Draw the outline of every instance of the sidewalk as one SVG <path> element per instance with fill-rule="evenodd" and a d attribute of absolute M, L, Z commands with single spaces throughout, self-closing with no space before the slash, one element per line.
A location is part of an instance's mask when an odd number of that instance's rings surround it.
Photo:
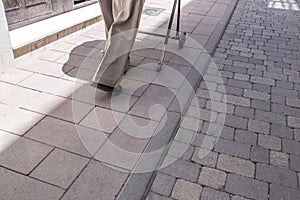
<path fill-rule="evenodd" d="M 171 41 L 166 58 L 169 64 L 160 72 L 155 72 L 163 39 L 139 34 L 130 58 L 131 69 L 127 72 L 121 82 L 124 91 L 118 96 L 112 96 L 104 92 L 93 89 L 88 84 L 101 58 L 101 49 L 104 45 L 105 36 L 103 21 L 90 27 L 74 37 L 66 39 L 57 45 L 0 77 L 0 149 L 0 172 L 1 178 L 0 189 L 1 199 L 11 200 L 20 199 L 24 200 L 87 199 L 131 199 L 141 199 L 145 192 L 156 168 L 164 157 L 170 141 L 174 136 L 193 91 L 209 60 L 203 48 L 221 20 L 230 1 L 192 0 L 194 1 L 183 1 L 182 18 L 182 30 L 188 32 L 186 47 L 180 50 L 176 41 Z M 152 16 L 144 14 L 141 24 L 141 29 L 159 32 L 166 27 L 172 2 L 151 1 L 146 2 L 145 7 L 156 12 L 150 12 Z M 193 118 L 183 120 L 189 124 L 200 121 Z"/>

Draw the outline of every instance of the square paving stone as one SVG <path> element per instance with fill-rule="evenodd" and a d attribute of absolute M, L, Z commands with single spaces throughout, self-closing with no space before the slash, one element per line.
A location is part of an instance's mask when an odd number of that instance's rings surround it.
<path fill-rule="evenodd" d="M 118 111 L 123 113 L 127 113 L 138 99 L 138 97 L 132 95 L 122 94 L 117 95 L 113 95 L 110 93 L 105 93 L 102 95 L 97 95 L 95 98 L 95 104 L 100 107 L 110 109 L 114 111 Z"/>
<path fill-rule="evenodd" d="M 189 68 L 185 67 L 180 67 L 187 70 L 184 71 L 186 72 L 182 72 L 185 74 L 180 73 L 179 69 L 181 68 L 176 69 L 173 65 L 173 67 L 168 66 L 168 67 L 163 68 L 158 75 L 154 80 L 153 83 L 156 84 L 167 87 L 168 88 L 179 89 L 180 87 L 183 83 L 187 74 L 188 74 L 189 70 Z M 182 71 L 184 70 L 181 70 Z"/>
<path fill-rule="evenodd" d="M 35 141 L 23 138 L 19 138 L 12 142 L 11 142 L 10 146 L 9 146 L 0 153 L 0 165 L 16 171 L 20 172 L 24 174 L 29 174 L 48 154 L 53 148 L 53 147 L 36 142 Z"/>
<path fill-rule="evenodd" d="M 47 200 L 59 200 L 63 194 L 64 190 L 60 188 L 41 182 L 14 172 L 8 170 L 0 167 L 0 175 L 1 179 L 0 184 L 0 189 L 1 199 L 10 200 L 42 200 L 40 199 Z"/>
<path fill-rule="evenodd" d="M 150 86 L 131 109 L 130 114 L 142 117 L 159 121 L 164 115 L 171 102 L 174 97 L 174 93 L 169 89 L 165 87 L 156 85 L 150 85 Z"/>
<path fill-rule="evenodd" d="M 6 132 L 0 130 L 0 152 L 3 152 L 4 151 L 12 145 L 19 139 L 20 139 L 20 136 L 19 136 Z"/>
<path fill-rule="evenodd" d="M 119 125 L 118 124 L 118 128 L 128 135 L 137 138 L 146 139 L 150 138 L 155 134 L 161 129 L 161 127 L 157 121 L 147 119 L 130 115 L 126 115 Z"/>
<path fill-rule="evenodd" d="M 191 182 L 186 181 L 182 179 L 178 179 L 176 182 L 172 192 L 171 198 L 172 197 L 179 200 L 196 200 L 200 199 L 200 195 L 202 190 L 202 186 Z"/>
<path fill-rule="evenodd" d="M 116 195 L 118 194 L 128 175 L 128 173 L 121 171 L 116 170 L 109 166 L 100 163 L 96 161 L 92 161 L 88 165 L 72 185 L 62 199 L 63 200 L 85 199 L 86 200 L 99 200 L 99 198 L 107 200 L 114 200 Z"/>
<path fill-rule="evenodd" d="M 44 181 L 61 187 L 67 189 L 79 174 L 86 165 L 88 163 L 89 159 L 61 150 L 55 149 L 30 175 L 30 176 Z"/>
<path fill-rule="evenodd" d="M 107 137 L 107 135 L 101 132 L 95 130 L 80 126 L 67 122 L 49 117 L 46 117 L 26 134 L 26 137 L 63 149 L 69 151 L 88 157 L 92 156 L 98 151 L 99 147 L 103 144 Z"/>
<path fill-rule="evenodd" d="M 15 68 L 5 72 L 5 73 L 0 75 L 0 79 L 1 81 L 13 84 L 16 84 L 22 81 L 27 78 L 33 74 L 34 73 L 23 70 Z"/>
<path fill-rule="evenodd" d="M 5 105 L 0 105 L 0 129 L 20 135 L 22 135 L 43 118 L 43 115 L 38 114 L 36 113 L 21 109 L 7 106 Z"/>
<path fill-rule="evenodd" d="M 51 76 L 60 77 L 64 75 L 63 66 L 63 64 L 53 62 L 45 60 L 35 59 L 33 59 L 33 60 L 22 65 L 20 65 L 20 68 L 28 71 L 35 72 L 41 74 L 49 75 Z M 47 51 L 48 55 L 51 55 L 51 53 Z M 62 54 L 61 58 L 63 56 Z"/>
<path fill-rule="evenodd" d="M 112 134 L 109 138 L 100 149 L 95 156 L 95 159 L 102 161 L 121 168 L 129 169 L 133 169 L 136 163 L 143 152 L 149 140 L 149 138 L 140 138 L 132 136 L 125 132 L 121 129 L 117 128 Z"/>
<path fill-rule="evenodd" d="M 148 87 L 149 85 L 149 83 L 141 82 L 142 81 L 133 80 L 125 78 L 122 78 L 121 82 L 120 80 L 120 84 L 122 87 L 122 93 L 125 94 L 140 97 Z"/>
<path fill-rule="evenodd" d="M 75 90 L 81 86 L 79 83 L 76 83 L 69 81 L 61 79 L 43 75 L 39 74 L 34 74 L 25 80 L 19 83 L 21 84 L 18 85 L 36 90 L 56 95 L 64 97 L 67 97 L 71 95 Z"/>
<path fill-rule="evenodd" d="M 98 130 L 103 131 L 107 133 L 112 133 L 114 130 L 119 124 L 123 119 L 125 116 L 125 114 L 118 112 L 102 108 L 98 107 L 97 107 L 79 124 L 81 125 L 92 128 Z"/>
<path fill-rule="evenodd" d="M 78 123 L 94 108 L 94 106 L 89 104 L 83 103 L 78 101 L 70 100 L 66 99 L 54 109 L 47 114 L 56 118 L 57 118 L 71 122 Z"/>
<path fill-rule="evenodd" d="M 47 115 L 48 114 L 52 111 L 54 110 L 66 100 L 65 98 L 54 95 L 49 94 L 42 92 L 40 92 L 33 98 L 29 101 L 26 102 L 21 105 L 21 107 L 31 111 L 33 111 Z"/>
<path fill-rule="evenodd" d="M 24 88 L 19 86 L 17 86 L 2 82 L 0 82 L 0 92 L 1 90 L 0 101 L 1 103 L 6 104 L 12 106 L 18 107 L 23 104 L 29 101 L 33 98 L 38 94 L 38 92 L 33 90 Z"/>
<path fill-rule="evenodd" d="M 133 68 L 128 71 L 125 75 L 124 77 L 128 79 L 130 79 L 138 81 L 147 83 L 151 83 L 155 78 L 158 74 L 158 72 L 150 70 L 143 69 L 139 67 L 140 68 Z"/>

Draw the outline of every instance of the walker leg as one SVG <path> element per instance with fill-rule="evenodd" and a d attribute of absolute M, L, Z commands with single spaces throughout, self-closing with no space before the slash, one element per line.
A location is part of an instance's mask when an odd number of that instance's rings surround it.
<path fill-rule="evenodd" d="M 158 65 L 157 71 L 160 71 L 162 67 L 163 63 L 164 65 L 164 60 L 166 51 L 169 38 L 171 32 L 172 24 L 174 19 L 175 9 L 176 11 L 177 0 L 174 0 L 174 2 L 171 14 L 170 20 L 168 26 L 168 28 L 164 43 L 163 50 L 161 56 L 161 58 Z"/>
<path fill-rule="evenodd" d="M 177 10 L 178 8 L 177 15 L 177 25 L 176 32 L 176 36 L 179 37 L 180 27 L 180 22 L 181 8 L 181 0 L 178 0 L 178 5 L 176 6 L 178 6 Z"/>

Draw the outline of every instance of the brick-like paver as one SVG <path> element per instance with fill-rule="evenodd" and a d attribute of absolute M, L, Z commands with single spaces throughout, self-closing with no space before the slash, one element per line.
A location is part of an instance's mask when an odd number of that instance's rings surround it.
<path fill-rule="evenodd" d="M 191 145 L 196 146 L 192 158 L 184 161 L 195 164 L 200 166 L 200 174 L 194 173 L 194 177 L 198 177 L 198 183 L 202 186 L 200 199 L 237 200 L 247 200 L 251 199 L 260 200 L 293 200 L 300 199 L 300 177 L 299 173 L 300 161 L 300 100 L 300 80 L 299 76 L 300 66 L 300 26 L 299 1 L 287 3 L 274 1 L 252 0 L 240 0 L 224 33 L 214 53 L 213 60 L 216 64 L 222 77 L 226 93 L 222 89 L 222 82 L 214 80 L 214 91 L 209 92 L 204 81 L 201 82 L 197 92 L 198 101 L 206 102 L 206 109 L 219 113 L 216 121 L 221 122 L 220 114 L 225 112 L 224 106 L 219 108 L 223 103 L 227 103 L 228 107 L 226 111 L 225 125 L 219 136 L 215 128 L 213 135 L 218 138 L 205 156 L 201 157 L 206 150 L 200 146 L 211 146 L 212 139 L 205 140 L 205 136 L 210 134 L 209 125 L 214 126 L 210 118 L 201 117 L 202 128 L 196 136 Z M 212 78 L 217 72 L 209 67 L 203 78 Z M 192 102 L 193 110 L 193 116 L 190 108 L 188 113 L 190 117 L 197 117 L 196 104 Z M 211 106 L 211 101 L 222 102 L 217 109 Z M 186 192 L 196 187 L 185 188 Z M 183 173 L 180 168 L 176 171 Z M 203 103 L 198 107 L 203 108 Z M 189 181 L 191 185 L 193 181 Z"/>

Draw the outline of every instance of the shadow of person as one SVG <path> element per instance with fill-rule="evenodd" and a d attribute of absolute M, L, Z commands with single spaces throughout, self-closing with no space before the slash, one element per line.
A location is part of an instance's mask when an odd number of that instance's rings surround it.
<path fill-rule="evenodd" d="M 75 78 L 86 81 L 92 81 L 92 79 L 97 69 L 100 64 L 103 54 L 103 50 L 105 45 L 105 40 L 95 40 L 91 41 L 85 42 L 84 43 L 78 46 L 73 49 L 72 50 L 69 55 L 69 59 L 64 64 L 62 69 L 64 73 L 70 77 Z"/>

